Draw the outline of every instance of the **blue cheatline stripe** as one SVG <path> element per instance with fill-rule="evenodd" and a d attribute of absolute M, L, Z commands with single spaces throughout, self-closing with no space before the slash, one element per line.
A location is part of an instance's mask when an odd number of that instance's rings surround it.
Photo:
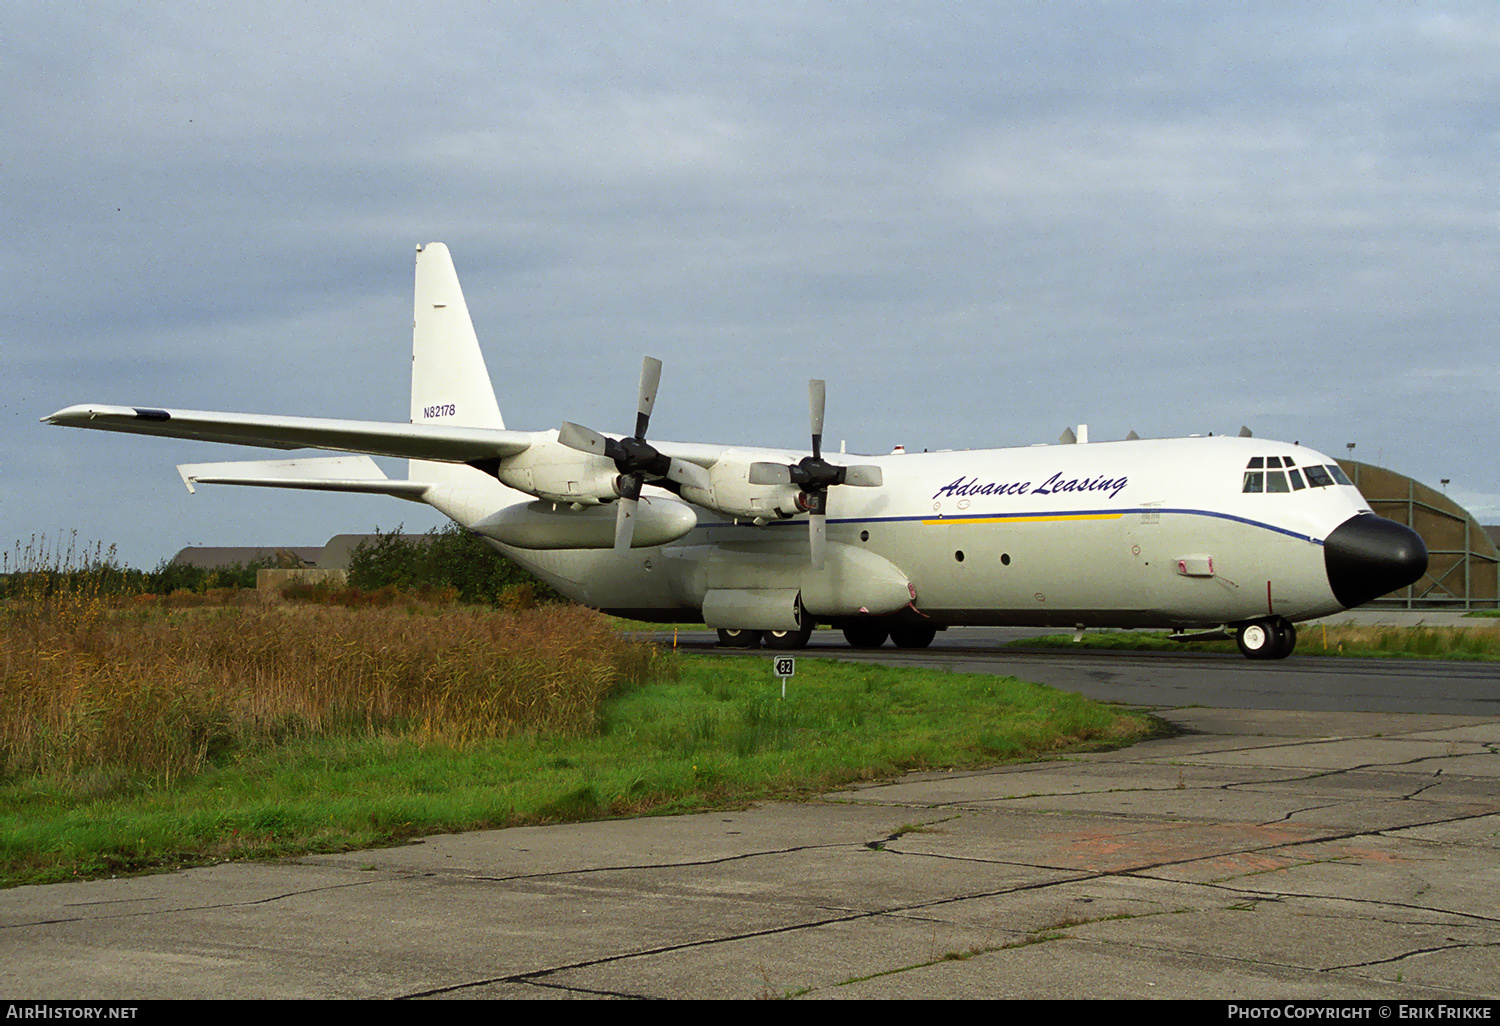
<path fill-rule="evenodd" d="M 1130 509 L 1088 509 L 1049 511 L 1034 510 L 1030 511 L 986 514 L 965 512 L 961 515 L 927 515 L 886 517 L 828 518 L 829 525 L 849 525 L 891 523 L 918 523 L 950 521 L 956 524 L 967 524 L 976 521 L 989 521 L 999 524 L 1006 521 L 1075 519 L 1106 516 L 1113 518 L 1134 514 L 1150 513 L 1198 516 L 1227 520 L 1320 545 L 1324 544 L 1323 540 L 1295 531 L 1264 522 L 1217 511 L 1185 508 L 1134 508 Z M 774 521 L 766 526 L 805 526 L 806 520 L 798 518 L 784 521 Z"/>

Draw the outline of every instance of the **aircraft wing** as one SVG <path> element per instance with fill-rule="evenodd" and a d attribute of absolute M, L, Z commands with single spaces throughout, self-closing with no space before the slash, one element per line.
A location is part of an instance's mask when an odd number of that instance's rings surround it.
<path fill-rule="evenodd" d="M 41 419 L 48 424 L 282 449 L 310 448 L 441 462 L 461 463 L 511 456 L 526 450 L 534 442 L 533 434 L 506 430 L 424 424 L 409 424 L 83 404 L 69 407 Z"/>

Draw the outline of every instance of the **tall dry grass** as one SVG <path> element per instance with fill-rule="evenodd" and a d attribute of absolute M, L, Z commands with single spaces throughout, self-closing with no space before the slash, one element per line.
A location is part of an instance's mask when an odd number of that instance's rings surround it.
<path fill-rule="evenodd" d="M 0 631 L 0 776 L 115 768 L 167 780 L 196 772 L 222 753 L 297 736 L 355 732 L 461 745 L 523 731 L 579 732 L 594 727 L 602 699 L 623 682 L 640 682 L 670 670 L 652 647 L 620 639 L 602 615 L 578 607 L 556 606 L 513 612 L 447 610 L 418 613 L 408 607 L 351 609 L 320 606 L 234 606 L 166 611 L 66 588 L 7 602 Z"/>
<path fill-rule="evenodd" d="M 1361 625 L 1350 623 L 1304 627 L 1299 642 L 1299 651 L 1463 659 L 1500 659 L 1500 621 L 1476 618 L 1470 626 L 1459 627 L 1416 624 L 1411 626 Z"/>

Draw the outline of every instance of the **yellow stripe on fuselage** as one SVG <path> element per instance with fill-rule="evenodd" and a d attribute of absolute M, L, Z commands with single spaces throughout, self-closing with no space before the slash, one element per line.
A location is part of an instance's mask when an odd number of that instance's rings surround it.
<path fill-rule="evenodd" d="M 1122 517 L 1123 513 L 1107 513 L 1040 515 L 1030 515 L 975 517 L 970 518 L 958 517 L 922 520 L 925 526 L 988 524 L 1098 520 L 1116 520 Z"/>

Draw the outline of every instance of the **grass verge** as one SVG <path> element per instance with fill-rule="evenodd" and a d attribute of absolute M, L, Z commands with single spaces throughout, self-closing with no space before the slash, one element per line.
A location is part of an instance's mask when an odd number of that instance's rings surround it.
<path fill-rule="evenodd" d="M 1079 750 L 1128 744 L 1160 729 L 1151 718 L 1015 679 L 805 660 L 783 700 L 765 657 L 682 657 L 675 673 L 651 683 L 625 683 L 601 704 L 595 728 L 586 732 L 523 731 L 456 744 L 441 736 L 327 732 L 234 749 L 200 773 L 172 778 L 95 767 L 9 777 L 0 784 L 0 885 L 11 886 L 394 844 L 424 834 L 734 806 L 763 798 L 797 796 L 907 771 L 1028 760 Z"/>
<path fill-rule="evenodd" d="M 1484 661 L 1500 660 L 1500 625 L 1477 625 L 1473 628 L 1419 625 L 1408 627 L 1364 626 L 1344 624 L 1333 626 L 1300 626 L 1296 655 Z M 1173 641 L 1167 632 L 1121 631 L 1086 632 L 1080 641 L 1074 642 L 1072 634 L 1048 635 L 1011 641 L 1007 647 L 1089 648 L 1140 651 L 1193 651 L 1239 653 L 1234 641 Z"/>

